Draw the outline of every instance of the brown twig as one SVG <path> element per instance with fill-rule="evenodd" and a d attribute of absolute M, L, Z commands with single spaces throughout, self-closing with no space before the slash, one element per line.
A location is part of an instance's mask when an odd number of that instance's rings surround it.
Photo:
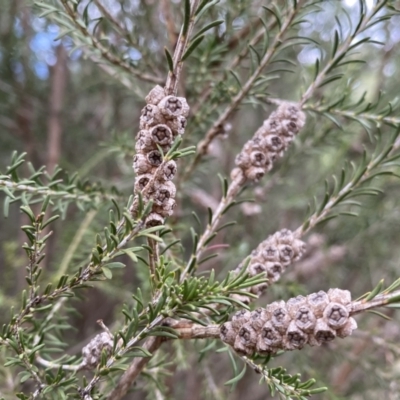
<path fill-rule="evenodd" d="M 166 95 L 176 95 L 181 72 L 183 67 L 183 62 L 182 58 L 187 47 L 189 42 L 194 25 L 195 19 L 195 13 L 200 2 L 200 0 L 192 0 L 190 4 L 191 4 L 191 13 L 189 22 L 186 33 L 183 30 L 183 25 L 180 33 L 177 45 L 174 52 L 173 58 L 173 62 L 174 70 L 169 72 L 165 88 Z"/>
<path fill-rule="evenodd" d="M 165 20 L 168 37 L 171 48 L 174 48 L 177 42 L 178 38 L 173 18 L 172 17 L 171 8 L 171 4 L 169 0 L 161 0 L 160 2 L 160 6 L 162 14 Z"/>
<path fill-rule="evenodd" d="M 138 376 L 150 360 L 150 358 L 136 358 L 130 365 L 121 377 L 114 389 L 107 395 L 107 400 L 118 400 L 123 398 Z M 160 347 L 162 342 L 162 338 L 158 337 L 151 337 L 146 340 L 142 347 L 148 351 L 153 354 Z"/>

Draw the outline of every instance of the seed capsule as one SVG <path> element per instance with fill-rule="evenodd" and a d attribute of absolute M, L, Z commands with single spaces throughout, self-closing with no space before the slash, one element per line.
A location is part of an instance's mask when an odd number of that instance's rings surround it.
<path fill-rule="evenodd" d="M 156 85 L 149 93 L 145 98 L 146 103 L 149 104 L 156 105 L 165 97 L 165 93 L 163 88 L 159 85 Z"/>
<path fill-rule="evenodd" d="M 166 125 L 162 124 L 159 124 L 150 129 L 151 138 L 153 141 L 155 143 L 162 146 L 169 145 L 172 143 L 173 137 L 171 129 Z"/>
<path fill-rule="evenodd" d="M 337 303 L 331 303 L 324 309 L 323 317 L 330 327 L 334 329 L 338 329 L 344 327 L 348 321 L 349 313 L 345 306 L 341 304 Z"/>

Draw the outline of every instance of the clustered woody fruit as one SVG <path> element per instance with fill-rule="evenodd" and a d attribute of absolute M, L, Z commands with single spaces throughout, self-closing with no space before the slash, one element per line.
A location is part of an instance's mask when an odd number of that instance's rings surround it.
<path fill-rule="evenodd" d="M 111 352 L 113 347 L 113 339 L 109 333 L 105 332 L 97 335 L 82 349 L 82 355 L 83 359 L 81 364 L 81 368 L 90 370 L 96 368 L 99 363 L 100 363 L 102 351 L 105 350 L 108 355 L 112 353 Z"/>
<path fill-rule="evenodd" d="M 356 321 L 350 316 L 351 306 L 351 295 L 348 290 L 331 289 L 326 293 L 322 291 L 306 296 L 298 296 L 286 302 L 278 301 L 270 304 L 265 308 L 259 308 L 253 311 L 242 310 L 234 314 L 229 322 L 222 324 L 220 328 L 220 337 L 222 341 L 230 345 L 238 352 L 245 355 L 251 355 L 255 353 L 262 355 L 274 354 L 279 350 L 293 350 L 303 348 L 306 343 L 312 346 L 319 346 L 323 343 L 331 341 L 336 337 L 343 338 L 350 335 L 357 326 Z"/>
<path fill-rule="evenodd" d="M 294 236 L 293 232 L 287 229 L 283 229 L 270 236 L 258 245 L 256 249 L 252 251 L 250 261 L 245 271 L 252 277 L 259 274 L 265 274 L 265 277 L 268 281 L 251 287 L 247 289 L 249 292 L 260 296 L 270 284 L 278 281 L 288 266 L 292 263 L 299 260 L 305 251 L 305 243 Z M 248 305 L 250 298 L 244 295 L 234 295 L 232 296 Z M 242 262 L 234 271 L 237 275 L 244 266 Z"/>
<path fill-rule="evenodd" d="M 135 193 L 142 192 L 144 203 L 153 200 L 153 207 L 146 220 L 146 226 L 154 226 L 162 224 L 165 217 L 172 215 L 175 204 L 176 187 L 171 181 L 176 173 L 176 163 L 172 160 L 164 161 L 162 153 L 167 154 L 177 136 L 184 133 L 190 108 L 185 98 L 170 95 L 166 96 L 163 88 L 157 84 L 145 98 L 147 105 L 142 109 L 140 120 L 140 130 L 136 137 L 136 143 L 135 147 L 136 153 L 133 164 L 136 176 L 134 189 Z"/>
<path fill-rule="evenodd" d="M 235 162 L 237 168 L 233 169 L 230 177 L 233 179 L 242 174 L 250 181 L 258 181 L 271 169 L 276 159 L 282 156 L 296 135 L 303 127 L 306 119 L 305 115 L 295 103 L 284 102 L 279 105 L 276 111 L 272 112 L 270 116 L 256 132 L 251 140 L 246 143 L 241 151 L 237 156 Z"/>

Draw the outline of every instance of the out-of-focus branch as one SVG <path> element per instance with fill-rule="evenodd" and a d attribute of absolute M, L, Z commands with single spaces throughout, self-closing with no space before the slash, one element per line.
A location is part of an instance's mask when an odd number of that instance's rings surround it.
<path fill-rule="evenodd" d="M 172 17 L 171 8 L 171 4 L 169 0 L 161 0 L 160 3 L 160 8 L 166 24 L 167 32 L 170 45 L 172 48 L 175 47 L 176 43 L 177 43 L 178 37 L 175 27 L 174 21 Z"/>
<path fill-rule="evenodd" d="M 223 125 L 234 112 L 252 88 L 257 79 L 274 55 L 277 49 L 281 44 L 282 38 L 291 25 L 292 22 L 301 6 L 301 1 L 299 1 L 296 7 L 291 10 L 281 28 L 275 37 L 269 49 L 261 60 L 258 66 L 253 73 L 247 80 L 237 95 L 232 99 L 230 103 L 225 109 L 206 134 L 204 139 L 198 144 L 196 157 L 186 170 L 183 179 L 185 179 L 189 176 L 205 154 L 207 154 L 209 145 L 220 132 Z"/>
<path fill-rule="evenodd" d="M 93 46 L 100 51 L 102 57 L 112 64 L 121 68 L 125 71 L 145 81 L 156 83 L 160 83 L 162 82 L 161 78 L 151 75 L 142 72 L 134 68 L 128 63 L 127 63 L 120 58 L 111 53 L 98 39 L 89 33 L 84 24 L 80 23 L 79 17 L 70 6 L 67 0 L 60 0 L 72 21 L 76 27 L 85 37 L 89 38 Z"/>
<path fill-rule="evenodd" d="M 183 62 L 182 58 L 188 46 L 194 25 L 195 19 L 195 13 L 200 2 L 200 0 L 192 0 L 190 3 L 191 14 L 186 32 L 184 32 L 184 26 L 182 26 L 177 45 L 174 52 L 173 59 L 173 71 L 170 71 L 167 78 L 165 89 L 165 93 L 168 95 L 176 95 L 180 76 L 183 66 Z"/>
<path fill-rule="evenodd" d="M 65 95 L 65 91 L 67 75 L 67 55 L 64 47 L 61 43 L 56 50 L 57 61 L 53 69 L 51 79 L 51 87 L 49 107 L 48 128 L 48 149 L 47 153 L 48 155 L 47 168 L 50 174 L 54 171 L 55 167 L 59 162 L 60 156 L 61 144 L 62 128 L 61 117 L 63 102 Z"/>
<path fill-rule="evenodd" d="M 124 373 L 113 390 L 107 395 L 107 400 L 119 400 L 123 398 L 128 391 L 131 386 L 147 364 L 151 358 L 136 358 L 130 365 Z M 146 350 L 153 354 L 157 350 L 158 350 L 162 343 L 162 339 L 159 337 L 149 337 L 145 342 L 142 347 Z"/>
<path fill-rule="evenodd" d="M 378 9 L 379 11 L 388 0 L 381 0 L 375 4 L 374 8 L 370 11 L 369 15 L 364 17 L 361 23 L 357 28 L 353 34 L 349 35 L 346 39 L 338 49 L 333 57 L 327 63 L 324 68 L 320 71 L 311 84 L 304 93 L 301 100 L 302 107 L 313 95 L 317 88 L 321 86 L 327 75 L 332 69 L 335 64 L 345 56 L 357 35 L 365 30 L 367 26 L 371 21 L 371 19 L 376 13 Z"/>

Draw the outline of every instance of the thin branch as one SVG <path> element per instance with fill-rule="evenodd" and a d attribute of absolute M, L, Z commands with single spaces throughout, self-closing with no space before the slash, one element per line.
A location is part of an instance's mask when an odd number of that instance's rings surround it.
<path fill-rule="evenodd" d="M 386 123 L 392 125 L 400 125 L 400 118 L 370 113 L 363 112 L 359 113 L 354 111 L 350 111 L 332 108 L 326 109 L 324 106 L 310 105 L 303 106 L 303 110 L 310 110 L 315 111 L 319 113 L 324 113 L 326 112 L 354 120 L 360 119 L 364 119 L 372 122 L 378 125 L 381 123 Z"/>
<path fill-rule="evenodd" d="M 313 95 L 315 91 L 323 82 L 326 76 L 335 64 L 341 59 L 345 56 L 350 46 L 352 45 L 353 41 L 357 35 L 365 30 L 372 17 L 376 14 L 376 10 L 379 10 L 388 0 L 380 0 L 370 12 L 369 16 L 366 16 L 353 34 L 349 35 L 336 52 L 334 56 L 325 66 L 322 71 L 321 70 L 308 88 L 304 93 L 301 100 L 302 107 Z"/>
<path fill-rule="evenodd" d="M 92 193 L 91 195 L 70 193 L 62 191 L 56 191 L 49 188 L 45 186 L 40 186 L 38 187 L 2 179 L 0 179 L 0 191 L 1 187 L 5 187 L 14 191 L 30 193 L 36 195 L 48 196 L 54 198 L 61 198 L 67 200 L 72 200 L 81 201 L 93 204 L 97 204 L 97 199 L 109 200 L 117 198 L 113 195 L 104 193 Z"/>
<path fill-rule="evenodd" d="M 350 308 L 350 314 L 353 315 L 372 309 L 386 306 L 390 303 L 392 303 L 395 301 L 400 302 L 400 290 L 399 290 L 388 293 L 384 292 L 378 295 L 371 300 L 362 300 L 351 303 Z"/>
<path fill-rule="evenodd" d="M 226 196 L 222 198 L 217 208 L 213 214 L 213 217 L 211 223 L 207 225 L 206 229 L 200 238 L 197 245 L 195 252 L 191 256 L 184 270 L 181 275 L 181 281 L 182 283 L 189 271 L 189 269 L 196 260 L 199 261 L 201 257 L 206 249 L 205 244 L 215 233 L 224 211 L 227 205 L 231 203 L 245 183 L 245 179 L 243 175 L 240 175 L 230 183 Z"/>
<path fill-rule="evenodd" d="M 119 67 L 131 74 L 142 80 L 158 84 L 162 82 L 161 78 L 143 73 L 132 67 L 132 66 L 110 52 L 96 37 L 92 36 L 86 28 L 84 24 L 80 23 L 78 15 L 74 11 L 69 5 L 67 0 L 61 0 L 61 2 L 69 16 L 73 22 L 75 26 L 85 37 L 89 38 L 93 46 L 100 51 L 101 55 L 110 63 Z"/>
<path fill-rule="evenodd" d="M 180 76 L 183 66 L 183 62 L 182 58 L 188 46 L 192 31 L 194 26 L 195 20 L 195 13 L 200 2 L 200 0 L 193 0 L 190 2 L 191 8 L 191 13 L 188 28 L 185 34 L 183 30 L 184 27 L 182 26 L 177 45 L 174 52 L 173 61 L 174 68 L 173 71 L 170 71 L 167 78 L 165 89 L 166 95 L 176 95 Z"/>
<path fill-rule="evenodd" d="M 175 26 L 172 16 L 171 9 L 171 2 L 168 0 L 161 0 L 160 2 L 160 6 L 162 14 L 165 20 L 168 37 L 171 48 L 174 48 L 176 44 L 178 37 Z"/>
<path fill-rule="evenodd" d="M 149 362 L 151 358 L 136 358 L 130 365 L 121 377 L 114 389 L 107 395 L 107 400 L 119 400 L 123 398 L 138 376 Z M 158 337 L 151 337 L 147 339 L 142 347 L 148 351 L 153 354 L 158 350 L 162 343 L 162 338 Z"/>
<path fill-rule="evenodd" d="M 231 70 L 238 66 L 245 57 L 246 57 L 250 50 L 250 45 L 255 46 L 261 40 L 265 33 L 266 29 L 265 27 L 261 27 L 252 38 L 249 43 L 243 49 L 229 64 L 223 67 L 224 70 L 227 71 Z M 206 103 L 208 98 L 213 91 L 213 87 L 210 83 L 203 91 L 198 97 L 198 101 L 192 108 L 192 114 L 196 115 L 201 107 Z M 231 49 L 246 35 L 247 35 L 250 27 L 250 23 L 249 25 L 245 27 L 234 37 L 231 40 L 228 44 L 228 48 Z M 277 23 L 274 19 L 267 27 L 268 30 L 273 29 Z M 261 19 L 257 20 L 258 24 L 261 23 Z"/>
<path fill-rule="evenodd" d="M 235 111 L 252 88 L 254 84 L 264 69 L 271 60 L 279 46 L 282 44 L 282 39 L 287 30 L 289 29 L 294 18 L 301 7 L 301 1 L 299 1 L 296 8 L 293 8 L 287 17 L 281 28 L 275 37 L 273 42 L 253 73 L 248 79 L 237 95 L 232 99 L 230 103 L 225 109 L 206 134 L 204 139 L 197 145 L 197 153 L 192 163 L 188 167 L 185 172 L 184 176 L 185 180 L 191 173 L 200 161 L 203 156 L 207 153 L 209 146 L 216 136 L 220 134 L 222 126 Z"/>

